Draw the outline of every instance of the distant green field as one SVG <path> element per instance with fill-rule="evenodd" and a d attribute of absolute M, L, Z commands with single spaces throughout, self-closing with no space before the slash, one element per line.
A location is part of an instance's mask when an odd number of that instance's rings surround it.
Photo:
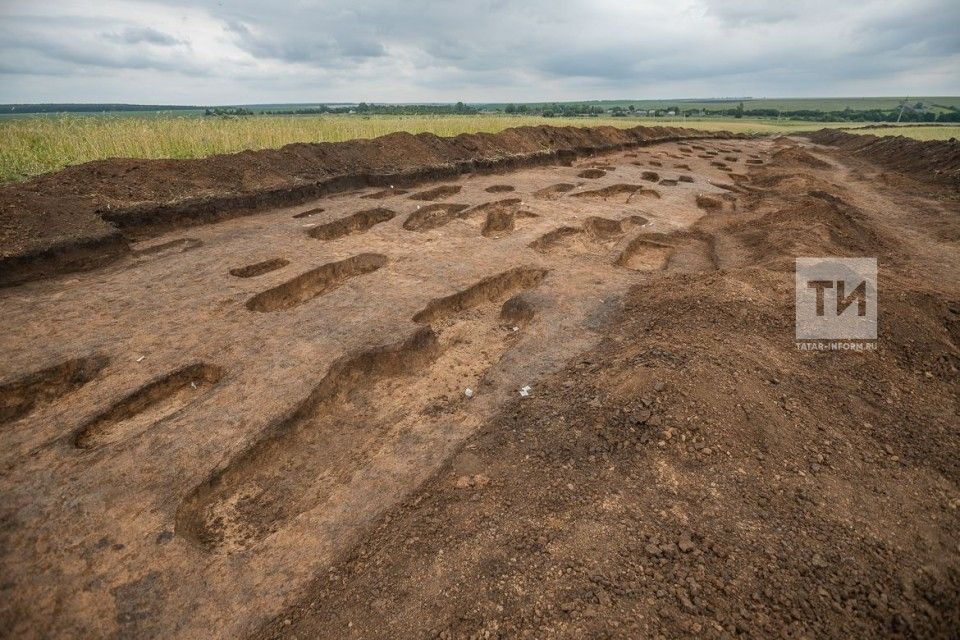
<path fill-rule="evenodd" d="M 746 110 L 755 109 L 841 111 L 847 108 L 854 110 L 868 110 L 877 109 L 890 110 L 897 109 L 904 98 L 912 105 L 918 102 L 922 103 L 935 111 L 944 111 L 943 107 L 960 107 L 960 97 L 912 96 L 898 97 L 810 98 L 741 98 L 698 100 L 674 99 L 640 100 L 600 100 L 588 101 L 527 103 L 532 107 L 540 107 L 553 104 L 583 104 L 609 109 L 616 107 L 627 108 L 632 105 L 637 109 L 649 110 L 676 107 L 683 109 L 728 109 L 735 108 L 742 102 Z M 492 109 L 503 109 L 507 103 L 487 103 L 480 106 Z"/>
<path fill-rule="evenodd" d="M 858 134 L 870 134 L 878 136 L 895 136 L 900 135 L 920 140 L 939 140 L 960 139 L 960 126 L 912 126 L 908 127 L 892 127 L 862 128 L 850 129 L 848 132 Z"/>
<path fill-rule="evenodd" d="M 202 117 L 177 111 L 175 116 L 165 112 L 19 117 L 0 118 L 0 182 L 17 181 L 79 163 L 114 157 L 157 158 L 196 158 L 251 149 L 277 148 L 293 142 L 330 142 L 379 136 L 398 131 L 414 133 L 428 132 L 445 136 L 475 132 L 497 132 L 509 127 L 529 125 L 580 126 L 683 126 L 692 128 L 764 134 L 797 132 L 841 125 L 837 123 L 779 121 L 774 119 L 613 117 L 606 116 L 569 118 L 492 114 L 443 116 L 363 116 L 358 115 Z M 882 135 L 904 135 L 925 139 L 945 139 L 958 136 L 958 127 L 925 126 L 854 131 Z"/>

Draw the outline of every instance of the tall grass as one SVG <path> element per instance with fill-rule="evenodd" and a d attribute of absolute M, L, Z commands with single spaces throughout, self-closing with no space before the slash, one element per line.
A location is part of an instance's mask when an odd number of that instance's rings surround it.
<path fill-rule="evenodd" d="M 277 148 L 293 142 L 341 141 L 360 138 L 370 138 L 398 131 L 414 133 L 429 132 L 443 136 L 474 132 L 497 132 L 512 126 L 547 124 L 558 126 L 611 126 L 664 125 L 759 133 L 788 132 L 830 126 L 823 123 L 772 122 L 756 120 L 709 120 L 634 118 L 547 118 L 528 116 L 483 115 L 453 116 L 256 116 L 229 119 L 187 116 L 129 117 L 83 115 L 59 117 L 32 117 L 0 119 L 0 182 L 15 181 L 87 161 L 115 157 L 158 158 L 194 158 L 253 149 Z M 905 134 L 936 135 L 919 129 L 902 129 Z"/>
<path fill-rule="evenodd" d="M 960 126 L 906 126 L 904 127 L 885 127 L 858 129 L 850 130 L 850 133 L 863 134 L 870 134 L 878 136 L 893 136 L 900 135 L 920 140 L 947 140 L 953 138 L 960 138 Z"/>

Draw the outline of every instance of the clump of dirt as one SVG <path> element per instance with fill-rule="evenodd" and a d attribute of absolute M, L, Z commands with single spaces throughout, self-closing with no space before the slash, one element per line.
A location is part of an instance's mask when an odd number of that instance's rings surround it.
<path fill-rule="evenodd" d="M 543 253 L 548 251 L 566 239 L 583 233 L 583 229 L 578 227 L 564 226 L 550 231 L 531 242 L 528 246 L 537 251 Z"/>
<path fill-rule="evenodd" d="M 526 293 L 520 293 L 510 298 L 503 303 L 499 316 L 501 320 L 515 326 L 522 327 L 529 323 L 535 316 L 535 308 L 533 304 L 529 299 Z"/>
<path fill-rule="evenodd" d="M 721 200 L 717 198 L 703 194 L 698 194 L 696 197 L 696 203 L 699 208 L 707 210 L 718 210 L 722 208 L 723 204 Z"/>
<path fill-rule="evenodd" d="M 464 213 L 465 218 L 476 215 L 485 215 L 492 211 L 501 210 L 516 210 L 522 201 L 518 196 L 511 198 L 506 198 L 494 201 L 484 203 L 470 209 Z"/>
<path fill-rule="evenodd" d="M 622 221 L 599 217 L 595 216 L 591 216 L 584 221 L 583 227 L 585 231 L 595 238 L 603 240 L 610 240 L 620 236 L 624 233 L 624 225 Z"/>
<path fill-rule="evenodd" d="M 511 192 L 516 189 L 511 185 L 502 184 L 504 185 L 492 185 L 484 189 L 489 193 L 496 193 Z"/>
<path fill-rule="evenodd" d="M 424 231 L 437 228 L 448 223 L 470 206 L 465 204 L 435 203 L 418 209 L 409 215 L 402 225 L 404 229 L 416 231 Z"/>

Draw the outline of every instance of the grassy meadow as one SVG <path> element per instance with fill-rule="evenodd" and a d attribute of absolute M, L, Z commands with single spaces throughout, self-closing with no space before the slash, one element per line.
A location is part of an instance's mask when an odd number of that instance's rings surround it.
<path fill-rule="evenodd" d="M 295 142 L 330 142 L 373 137 L 399 131 L 414 133 L 429 132 L 443 136 L 477 132 L 497 132 L 509 127 L 545 124 L 557 126 L 600 126 L 632 127 L 639 125 L 685 126 L 700 129 L 755 133 L 786 133 L 843 125 L 817 122 L 734 119 L 699 119 L 632 117 L 594 117 L 572 118 L 484 114 L 441 116 L 369 116 L 347 115 L 293 116 L 260 115 L 234 118 L 202 117 L 191 115 L 136 116 L 84 115 L 0 118 L 0 182 L 17 181 L 86 161 L 115 157 L 158 158 L 196 158 L 245 150 L 276 148 Z M 960 136 L 960 127 L 919 126 L 899 128 L 862 129 L 855 132 L 882 135 L 906 135 L 922 139 L 946 139 Z"/>

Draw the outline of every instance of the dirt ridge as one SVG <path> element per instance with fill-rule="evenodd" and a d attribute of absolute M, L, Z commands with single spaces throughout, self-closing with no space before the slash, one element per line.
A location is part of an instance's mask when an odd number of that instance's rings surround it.
<path fill-rule="evenodd" d="M 728 132 L 704 132 L 677 127 L 593 128 L 538 126 L 507 129 L 497 134 L 464 134 L 446 138 L 428 134 L 395 133 L 377 138 L 335 143 L 297 143 L 275 150 L 249 151 L 194 160 L 112 159 L 87 163 L 0 188 L 0 286 L 10 286 L 63 273 L 93 269 L 121 258 L 130 252 L 129 240 L 147 238 L 168 230 L 248 215 L 271 207 L 295 205 L 333 193 L 373 186 L 406 186 L 468 173 L 507 171 L 536 164 L 569 163 L 578 156 L 685 139 L 746 137 Z"/>
<path fill-rule="evenodd" d="M 822 129 L 801 134 L 817 144 L 839 147 L 851 154 L 865 158 L 886 168 L 910 173 L 913 178 L 943 184 L 949 184 L 960 191 L 960 143 L 956 139 L 923 141 L 901 136 L 878 136 L 867 134 L 853 134 L 834 129 Z"/>

